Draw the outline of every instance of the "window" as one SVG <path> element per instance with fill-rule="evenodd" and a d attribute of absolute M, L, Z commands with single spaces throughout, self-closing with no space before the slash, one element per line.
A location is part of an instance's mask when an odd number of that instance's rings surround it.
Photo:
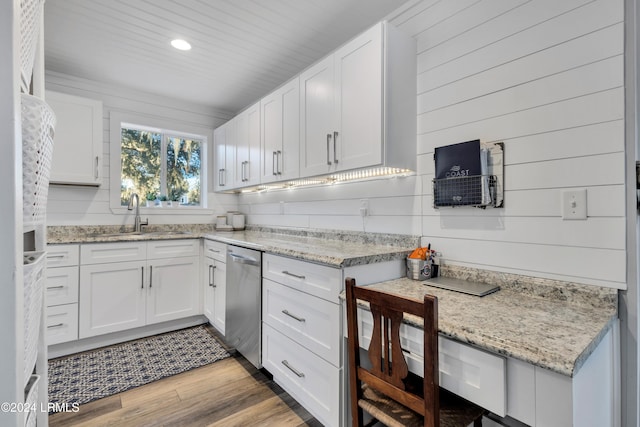
<path fill-rule="evenodd" d="M 110 146 L 109 167 L 109 205 L 112 212 L 118 214 L 130 214 L 127 208 L 128 203 L 132 194 L 138 194 L 141 208 L 145 208 L 145 215 L 207 215 L 211 213 L 207 207 L 208 182 L 210 178 L 208 173 L 209 143 L 213 137 L 213 129 L 189 122 L 127 112 L 111 111 L 109 133 Z"/>
<path fill-rule="evenodd" d="M 121 166 L 120 205 L 124 206 L 128 204 L 131 194 L 135 193 L 153 203 L 166 200 L 170 201 L 181 206 L 201 206 L 201 164 L 203 140 L 192 136 L 188 137 L 154 129 L 124 123 L 121 128 L 121 139 L 120 162 Z"/>

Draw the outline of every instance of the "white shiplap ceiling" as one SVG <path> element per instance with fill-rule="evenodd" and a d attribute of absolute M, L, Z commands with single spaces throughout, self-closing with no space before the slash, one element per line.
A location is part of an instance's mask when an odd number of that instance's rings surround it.
<path fill-rule="evenodd" d="M 45 0 L 45 66 L 47 70 L 136 89 L 206 105 L 235 113 L 255 101 L 340 45 L 399 8 L 406 0 Z M 194 46 L 190 52 L 180 52 L 169 45 L 173 38 L 184 38 Z"/>

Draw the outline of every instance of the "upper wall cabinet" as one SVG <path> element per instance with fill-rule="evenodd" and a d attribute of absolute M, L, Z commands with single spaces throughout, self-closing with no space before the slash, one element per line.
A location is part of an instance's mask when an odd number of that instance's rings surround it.
<path fill-rule="evenodd" d="M 342 171 L 379 166 L 416 170 L 416 41 L 385 22 L 381 22 L 346 44 L 240 114 L 217 130 L 217 141 L 222 139 L 222 133 L 227 132 L 223 150 L 216 148 L 216 176 L 215 191 L 227 191 L 262 184 L 306 178 Z M 230 149 L 238 156 L 229 166 Z M 259 129 L 259 145 L 255 144 L 256 129 Z M 229 136 L 233 131 L 237 137 L 232 140 Z M 257 161 L 255 147 L 259 147 Z"/>
<path fill-rule="evenodd" d="M 300 121 L 299 96 L 299 76 L 292 80 L 271 94 L 262 99 L 260 104 L 261 110 L 261 168 L 262 174 L 261 183 L 295 179 L 299 177 L 299 125 Z"/>
<path fill-rule="evenodd" d="M 226 191 L 235 188 L 234 174 L 235 158 L 236 122 L 235 118 L 220 126 L 214 130 L 214 154 L 215 158 L 214 162 L 215 166 L 214 171 L 214 191 Z"/>
<path fill-rule="evenodd" d="M 300 77 L 300 176 L 310 176 L 379 165 L 411 169 L 415 169 L 416 145 L 416 41 L 383 21 L 354 39 L 323 60 L 303 72 Z"/>
<path fill-rule="evenodd" d="M 234 120 L 236 123 L 236 141 L 235 182 L 235 187 L 242 187 L 260 184 L 260 103 L 258 102 L 242 112 Z"/>
<path fill-rule="evenodd" d="M 54 111 L 57 120 L 55 142 L 50 179 L 51 184 L 67 184 L 100 186 L 102 182 L 102 164 L 103 128 L 102 102 L 90 99 L 55 92 L 46 91 L 46 101 Z"/>

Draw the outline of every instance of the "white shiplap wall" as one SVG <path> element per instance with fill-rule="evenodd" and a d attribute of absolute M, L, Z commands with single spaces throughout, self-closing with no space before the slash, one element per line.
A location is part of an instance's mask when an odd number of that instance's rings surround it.
<path fill-rule="evenodd" d="M 110 147 L 110 112 L 116 111 L 159 119 L 172 124 L 179 131 L 181 125 L 208 128 L 212 130 L 229 119 L 230 114 L 216 111 L 212 108 L 175 100 L 147 93 L 77 78 L 49 71 L 46 76 L 46 86 L 48 90 L 99 100 L 103 102 L 103 178 L 101 187 L 63 186 L 52 185 L 49 189 L 47 209 L 47 225 L 133 225 L 133 218 L 130 211 L 125 215 L 114 215 L 109 207 Z M 212 223 L 215 213 L 222 213 L 236 208 L 237 202 L 234 196 L 210 193 L 208 199 L 208 206 L 214 213 L 184 215 L 175 210 L 163 215 L 153 208 L 142 209 L 141 215 L 149 218 L 150 224 L 180 223 Z"/>
<path fill-rule="evenodd" d="M 239 196 L 239 206 L 253 224 L 419 234 L 441 252 L 445 262 L 495 270 L 618 288 L 626 288 L 625 257 L 624 145 L 623 0 L 424 0 L 407 4 L 390 16 L 391 22 L 417 39 L 418 168 L 416 177 Z M 484 210 L 467 208 L 433 210 L 431 184 L 434 175 L 433 152 L 435 147 L 477 138 L 505 143 L 505 208 Z M 587 188 L 588 216 L 587 221 L 566 221 L 561 218 L 560 200 L 563 189 Z M 363 221 L 359 214 L 360 199 L 369 199 L 371 215 Z"/>

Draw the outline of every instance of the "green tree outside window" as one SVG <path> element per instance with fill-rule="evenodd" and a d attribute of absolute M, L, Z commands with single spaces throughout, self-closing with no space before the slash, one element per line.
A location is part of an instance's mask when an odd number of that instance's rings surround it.
<path fill-rule="evenodd" d="M 121 205 L 126 206 L 132 193 L 137 193 L 143 199 L 152 199 L 153 195 L 173 201 L 182 206 L 201 206 L 201 164 L 202 142 L 196 139 L 177 136 L 168 136 L 159 131 L 158 132 L 130 127 L 122 127 L 121 132 Z"/>

